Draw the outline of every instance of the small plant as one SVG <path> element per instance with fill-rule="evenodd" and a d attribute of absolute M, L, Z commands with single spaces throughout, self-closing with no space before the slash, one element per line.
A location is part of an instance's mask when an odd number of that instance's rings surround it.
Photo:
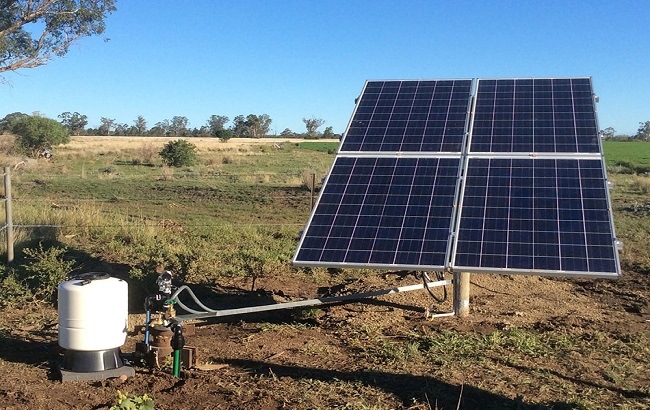
<path fill-rule="evenodd" d="M 109 409 L 112 410 L 154 410 L 154 402 L 153 398 L 149 397 L 146 393 L 141 396 L 136 396 L 132 394 L 127 392 L 123 393 L 118 389 L 116 404 Z"/>
<path fill-rule="evenodd" d="M 176 167 L 188 166 L 196 164 L 197 160 L 196 146 L 195 145 L 184 140 L 174 140 L 176 141 L 171 141 L 165 145 L 159 154 L 162 158 L 166 165 Z"/>

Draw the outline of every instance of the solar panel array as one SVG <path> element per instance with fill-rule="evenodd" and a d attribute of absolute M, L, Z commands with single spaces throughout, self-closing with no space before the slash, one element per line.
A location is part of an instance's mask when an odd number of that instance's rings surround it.
<path fill-rule="evenodd" d="M 295 255 L 294 264 L 305 266 L 359 267 L 396 269 L 442 270 L 610 277 L 620 275 L 620 270 L 590 78 L 546 79 L 368 81 L 362 92 L 334 163 Z"/>

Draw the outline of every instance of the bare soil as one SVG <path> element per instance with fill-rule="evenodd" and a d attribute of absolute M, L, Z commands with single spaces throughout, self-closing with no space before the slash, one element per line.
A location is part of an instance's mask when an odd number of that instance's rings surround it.
<path fill-rule="evenodd" d="M 484 275 L 472 275 L 471 317 L 425 319 L 424 310 L 435 302 L 424 290 L 386 296 L 377 299 L 301 311 L 287 311 L 197 322 L 196 336 L 187 337 L 186 343 L 198 349 L 198 368 L 183 369 L 182 378 L 173 378 L 169 368 L 155 369 L 136 367 L 136 376 L 125 380 L 114 379 L 88 382 L 60 382 L 54 369 L 62 353 L 57 344 L 56 307 L 40 304 L 6 309 L 0 319 L 0 408 L 61 409 L 100 409 L 115 404 L 117 390 L 153 397 L 158 409 L 258 409 L 295 408 L 412 409 L 650 408 L 650 373 L 648 356 L 650 283 L 647 272 L 627 272 L 619 281 Z M 242 280 L 211 287 L 194 287 L 202 302 L 214 308 L 229 308 L 388 288 L 418 283 L 413 275 L 401 273 L 347 277 L 335 271 L 327 277 L 265 277 L 257 279 L 254 291 L 249 291 L 252 283 Z M 476 349 L 467 344 L 481 336 L 505 335 L 513 329 L 541 337 L 535 340 L 522 338 L 520 346 L 512 346 L 512 353 L 491 349 Z M 130 318 L 131 331 L 123 352 L 130 353 L 142 336 L 139 329 L 144 320 L 139 300 L 131 301 L 135 311 Z M 398 350 L 413 340 L 434 340 L 441 335 L 451 335 L 449 345 L 441 346 L 434 355 L 421 344 Z M 450 302 L 434 305 L 437 311 L 451 311 Z M 620 353 L 620 348 L 630 348 L 632 353 Z"/>

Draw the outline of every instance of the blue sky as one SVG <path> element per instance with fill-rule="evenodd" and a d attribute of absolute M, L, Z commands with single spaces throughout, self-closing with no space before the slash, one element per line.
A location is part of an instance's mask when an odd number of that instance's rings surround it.
<path fill-rule="evenodd" d="M 64 111 L 77 111 L 88 116 L 90 126 L 100 126 L 100 116 L 131 125 L 138 115 L 143 115 L 150 126 L 179 114 L 188 118 L 192 127 L 201 127 L 211 115 L 268 114 L 273 120 L 270 131 L 279 133 L 286 128 L 304 132 L 303 117 L 320 117 L 337 132 L 344 131 L 364 82 L 368 79 L 415 79 L 497 77 L 551 77 L 592 76 L 597 96 L 600 128 L 613 127 L 620 133 L 635 134 L 640 121 L 650 121 L 650 30 L 648 26 L 650 2 L 646 1 L 329 1 L 227 1 L 118 0 L 116 12 L 109 17 L 104 36 L 83 39 L 63 58 L 55 59 L 46 66 L 3 74 L 9 84 L 0 84 L 0 117 L 15 111 L 30 113 L 38 111 L 52 119 Z"/>

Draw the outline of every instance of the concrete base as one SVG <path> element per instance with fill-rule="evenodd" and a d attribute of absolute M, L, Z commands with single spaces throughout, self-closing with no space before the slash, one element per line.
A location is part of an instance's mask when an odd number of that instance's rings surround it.
<path fill-rule="evenodd" d="M 122 366 L 118 368 L 94 372 L 88 372 L 84 373 L 80 372 L 74 372 L 58 368 L 61 379 L 62 382 L 71 381 L 90 381 L 103 380 L 111 378 L 118 378 L 122 376 L 129 377 L 135 376 L 135 371 L 133 367 L 127 366 Z"/>

